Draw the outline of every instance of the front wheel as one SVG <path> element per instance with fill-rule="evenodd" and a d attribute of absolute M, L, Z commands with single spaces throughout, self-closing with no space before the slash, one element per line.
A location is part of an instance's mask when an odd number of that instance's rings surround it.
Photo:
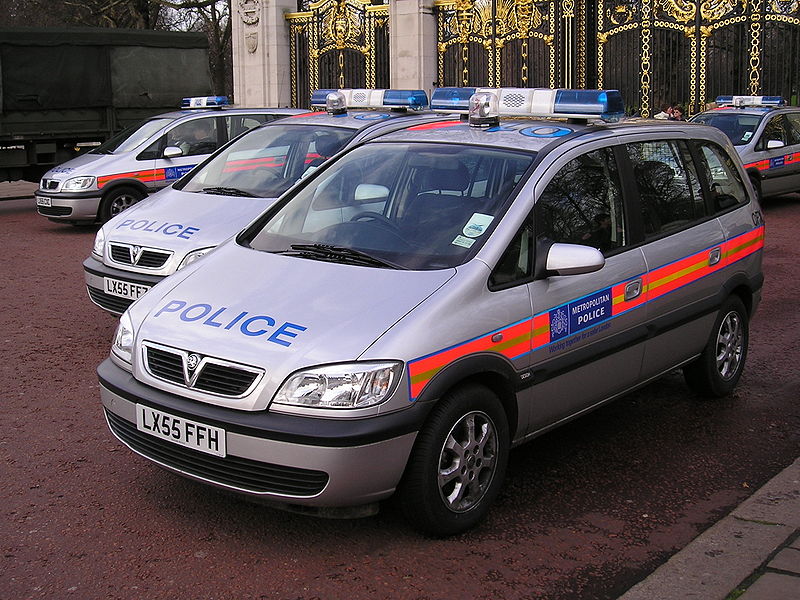
<path fill-rule="evenodd" d="M 688 385 L 702 395 L 717 397 L 729 395 L 735 387 L 743 371 L 746 360 L 749 336 L 748 314 L 742 301 L 738 296 L 731 296 L 724 303 L 717 317 L 709 341 L 699 358 L 684 367 L 684 375 Z"/>
<path fill-rule="evenodd" d="M 483 385 L 471 384 L 454 390 L 444 397 L 435 408 L 418 437 L 398 493 L 403 512 L 412 526 L 425 533 L 437 536 L 453 535 L 469 529 L 483 519 L 497 495 L 502 484 L 508 458 L 509 438 L 508 424 L 505 412 L 496 395 Z"/>
<path fill-rule="evenodd" d="M 114 188 L 103 199 L 100 206 L 99 215 L 100 221 L 104 223 L 131 206 L 144 198 L 145 194 L 135 188 L 126 186 Z"/>

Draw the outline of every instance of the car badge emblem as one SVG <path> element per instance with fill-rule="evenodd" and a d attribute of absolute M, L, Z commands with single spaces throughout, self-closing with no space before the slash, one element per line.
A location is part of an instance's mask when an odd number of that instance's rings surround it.
<path fill-rule="evenodd" d="M 193 353 L 188 355 L 186 360 L 188 371 L 192 372 L 196 369 L 201 359 L 199 355 Z"/>
<path fill-rule="evenodd" d="M 132 249 L 132 260 L 133 264 L 138 264 L 139 259 L 140 259 L 144 249 L 139 246 L 133 246 Z"/>

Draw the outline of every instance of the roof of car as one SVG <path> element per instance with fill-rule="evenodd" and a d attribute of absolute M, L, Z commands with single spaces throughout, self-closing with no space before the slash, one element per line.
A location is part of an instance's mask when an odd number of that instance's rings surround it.
<path fill-rule="evenodd" d="M 153 118 L 170 118 L 175 119 L 188 117 L 211 113 L 240 114 L 267 114 L 291 116 L 305 113 L 305 110 L 293 108 L 247 108 L 223 106 L 221 107 L 198 108 L 190 109 L 178 110 L 153 116 Z"/>
<path fill-rule="evenodd" d="M 284 121 L 284 124 L 289 123 L 308 124 L 322 126 L 333 126 L 354 129 L 362 129 L 378 122 L 384 122 L 389 120 L 404 119 L 410 120 L 437 117 L 436 113 L 429 111 L 407 111 L 374 110 L 367 109 L 363 110 L 348 110 L 345 114 L 333 115 L 325 111 L 304 111 L 291 117 L 291 121 Z"/>

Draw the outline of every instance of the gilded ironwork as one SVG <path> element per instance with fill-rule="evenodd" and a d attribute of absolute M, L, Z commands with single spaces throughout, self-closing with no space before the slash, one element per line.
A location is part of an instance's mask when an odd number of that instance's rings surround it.
<path fill-rule="evenodd" d="M 443 85 L 469 85 L 474 81 L 487 81 L 489 86 L 498 86 L 506 84 L 504 57 L 513 42 L 518 41 L 519 71 L 514 78 L 525 86 L 530 83 L 530 56 L 535 53 L 545 53 L 548 61 L 548 82 L 555 83 L 556 57 L 557 49 L 554 44 L 555 15 L 558 3 L 554 1 L 514 0 L 436 0 L 434 4 L 437 18 L 439 83 Z M 452 80 L 452 74 L 448 75 L 447 66 L 453 67 L 453 59 L 458 61 L 458 80 Z M 486 72 L 476 73 L 470 66 L 481 62 L 480 57 L 485 58 Z M 456 46 L 460 49 L 455 56 L 450 50 Z"/>
<path fill-rule="evenodd" d="M 384 4 L 375 5 L 369 0 L 321 0 L 307 4 L 307 10 L 285 15 L 290 27 L 290 45 L 292 104 L 297 107 L 315 90 L 320 88 L 323 81 L 329 86 L 374 88 L 379 78 L 388 83 L 388 61 L 378 73 L 377 54 L 378 45 L 388 45 L 388 28 L 389 6 Z M 301 69 L 300 44 L 306 48 L 307 69 Z M 304 93 L 301 100 L 301 86 Z"/>

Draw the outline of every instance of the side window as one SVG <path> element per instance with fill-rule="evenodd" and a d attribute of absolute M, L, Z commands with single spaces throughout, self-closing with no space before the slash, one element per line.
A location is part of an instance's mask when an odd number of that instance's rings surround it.
<path fill-rule="evenodd" d="M 634 178 L 639 193 L 645 237 L 651 238 L 687 225 L 705 216 L 705 208 L 702 195 L 698 193 L 697 176 L 693 171 L 689 171 L 685 165 L 692 163 L 684 161 L 685 146 L 674 141 L 661 140 L 649 142 L 633 143 L 626 146 L 632 163 Z"/>
<path fill-rule="evenodd" d="M 166 134 L 166 145 L 179 147 L 182 151 L 184 156 L 192 156 L 212 153 L 219 147 L 217 127 L 217 120 L 213 118 L 204 118 L 191 120 L 176 126 Z"/>
<path fill-rule="evenodd" d="M 788 133 L 790 142 L 793 145 L 800 144 L 800 113 L 796 113 L 787 115 L 789 129 Z"/>
<path fill-rule="evenodd" d="M 549 183 L 536 203 L 534 211 L 537 237 L 544 237 L 558 242 L 589 245 L 607 253 L 625 245 L 627 240 L 618 172 L 612 149 L 605 148 L 582 155 L 561 168 Z"/>
<path fill-rule="evenodd" d="M 720 147 L 710 142 L 703 142 L 699 144 L 701 168 L 711 194 L 712 204 L 715 212 L 723 211 L 731 207 L 746 203 L 748 199 L 744 185 L 730 156 Z"/>
<path fill-rule="evenodd" d="M 790 143 L 788 132 L 789 130 L 789 124 L 785 115 L 777 115 L 769 120 L 766 125 L 757 145 L 755 150 L 764 150 L 768 149 L 768 143 L 772 141 L 780 142 L 785 145 L 789 145 Z"/>
<path fill-rule="evenodd" d="M 525 224 L 509 246 L 493 271 L 489 283 L 491 288 L 505 287 L 516 282 L 524 281 L 532 275 L 533 267 L 534 241 L 532 219 L 528 218 Z"/>
<path fill-rule="evenodd" d="M 252 114 L 254 115 L 229 115 L 225 117 L 225 122 L 227 130 L 227 139 L 232 139 L 244 132 L 270 120 L 267 115 Z"/>

